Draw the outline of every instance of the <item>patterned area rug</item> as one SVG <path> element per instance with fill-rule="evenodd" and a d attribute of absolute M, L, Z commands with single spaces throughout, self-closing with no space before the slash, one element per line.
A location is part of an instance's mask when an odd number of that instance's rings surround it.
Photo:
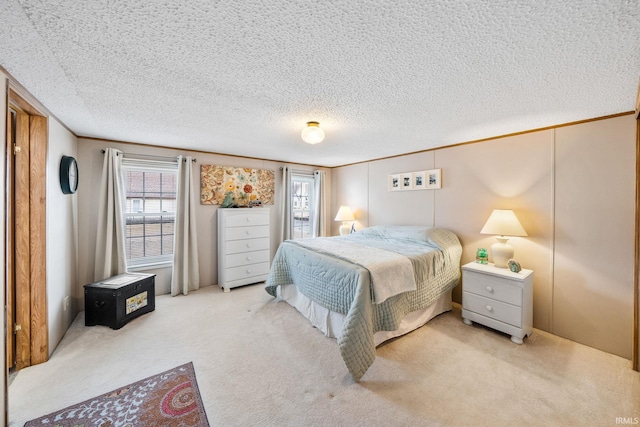
<path fill-rule="evenodd" d="M 173 426 L 208 427 L 209 425 L 197 385 L 193 364 L 189 363 L 150 377 L 97 397 L 28 422 L 25 427 L 45 426 L 58 427 L 94 426 L 99 427 L 168 427 Z"/>

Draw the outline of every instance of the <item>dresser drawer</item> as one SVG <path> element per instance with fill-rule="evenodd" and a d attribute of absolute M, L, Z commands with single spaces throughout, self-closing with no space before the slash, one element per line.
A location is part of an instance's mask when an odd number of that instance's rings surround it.
<path fill-rule="evenodd" d="M 252 277 L 257 276 L 267 275 L 269 271 L 269 262 L 263 262 L 265 263 L 253 264 L 249 265 L 230 268 L 226 268 L 226 279 L 229 281 L 233 281 Z"/>
<path fill-rule="evenodd" d="M 269 237 L 269 225 L 260 225 L 262 226 L 233 227 L 226 229 L 226 241 L 245 239 L 252 239 L 256 238 Z"/>
<path fill-rule="evenodd" d="M 504 278 L 463 270 L 463 285 L 464 291 L 518 306 L 522 306 L 522 289 L 517 282 Z"/>
<path fill-rule="evenodd" d="M 518 327 L 522 327 L 522 311 L 521 307 L 505 303 L 464 291 L 463 294 L 463 306 L 465 309 L 502 322 Z"/>
<path fill-rule="evenodd" d="M 232 254 L 250 251 L 268 250 L 270 246 L 269 238 L 259 238 L 255 239 L 251 239 L 230 241 L 226 245 L 226 254 Z"/>
<path fill-rule="evenodd" d="M 269 216 L 267 211 L 266 213 L 258 212 L 253 212 L 255 213 L 248 212 L 235 215 L 229 216 L 225 219 L 225 227 L 241 227 L 259 225 L 269 225 Z"/>
<path fill-rule="evenodd" d="M 227 268 L 240 266 L 265 262 L 270 262 L 269 250 L 263 250 L 261 251 L 256 251 L 226 255 L 226 264 Z"/>

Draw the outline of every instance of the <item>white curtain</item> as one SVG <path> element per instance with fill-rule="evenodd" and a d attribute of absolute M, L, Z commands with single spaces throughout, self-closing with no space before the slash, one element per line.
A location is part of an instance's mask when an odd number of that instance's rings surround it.
<path fill-rule="evenodd" d="M 122 152 L 111 148 L 107 148 L 104 155 L 103 170 L 99 196 L 99 205 L 94 273 L 94 280 L 97 281 L 126 272 L 125 233 L 125 226 L 123 217 L 125 194 L 121 167 L 122 159 Z"/>
<path fill-rule="evenodd" d="M 286 166 L 282 168 L 282 187 L 281 210 L 282 213 L 281 218 L 281 228 L 280 243 L 285 240 L 291 239 L 292 235 L 291 206 L 291 172 L 290 168 Z"/>
<path fill-rule="evenodd" d="M 326 207 L 325 182 L 325 171 L 316 170 L 314 173 L 314 197 L 312 210 L 313 214 L 313 220 L 311 230 L 312 237 L 319 237 L 326 236 L 326 213 L 327 205 Z"/>
<path fill-rule="evenodd" d="M 174 249 L 173 268 L 171 286 L 171 295 L 175 296 L 181 293 L 187 295 L 190 290 L 199 289 L 199 272 L 195 207 L 195 193 L 192 175 L 192 156 L 178 156 L 178 168 L 177 201 L 174 235 Z"/>

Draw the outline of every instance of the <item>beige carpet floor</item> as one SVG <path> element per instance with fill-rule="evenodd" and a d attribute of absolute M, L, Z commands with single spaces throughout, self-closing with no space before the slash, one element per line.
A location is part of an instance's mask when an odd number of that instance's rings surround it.
<path fill-rule="evenodd" d="M 450 426 L 504 426 L 523 425 L 610 426 L 640 418 L 640 373 L 633 371 L 629 361 L 537 330 L 521 347 L 512 343 L 507 336 L 480 326 L 462 324 L 459 306 L 433 320 L 420 329 L 378 347 L 376 361 L 358 384 L 353 381 L 344 366 L 336 342 L 312 327 L 294 308 L 267 295 L 261 284 L 234 289 L 228 295 L 212 285 L 181 297 L 158 296 L 155 309 L 116 331 L 102 326 L 84 327 L 84 313 L 80 313 L 47 363 L 19 371 L 9 389 L 9 425 L 18 426 L 32 419 L 192 360 L 211 426 Z"/>

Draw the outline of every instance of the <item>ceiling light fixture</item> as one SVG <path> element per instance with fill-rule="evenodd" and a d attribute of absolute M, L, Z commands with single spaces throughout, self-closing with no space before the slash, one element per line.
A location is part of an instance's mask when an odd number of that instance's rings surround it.
<path fill-rule="evenodd" d="M 319 126 L 319 122 L 313 121 L 308 121 L 306 127 L 302 131 L 301 136 L 303 141 L 309 144 L 315 144 L 319 143 L 324 140 L 325 135 L 323 130 Z"/>

